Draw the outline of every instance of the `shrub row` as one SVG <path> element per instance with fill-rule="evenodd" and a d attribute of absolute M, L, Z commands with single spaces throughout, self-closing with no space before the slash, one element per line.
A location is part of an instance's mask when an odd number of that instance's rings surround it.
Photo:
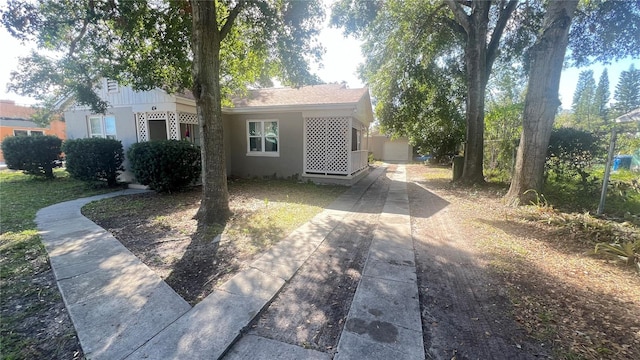
<path fill-rule="evenodd" d="M 120 141 L 112 139 L 96 138 L 88 138 L 84 139 L 75 139 L 65 141 L 62 148 L 66 156 L 66 168 L 71 177 L 84 181 L 105 181 L 109 187 L 113 187 L 117 185 L 117 177 L 120 172 L 124 170 L 122 164 L 124 160 L 124 154 L 122 145 Z"/>
<path fill-rule="evenodd" d="M 130 164 L 130 168 L 139 183 L 146 185 L 159 192 L 171 192 L 181 190 L 198 180 L 201 172 L 201 164 L 200 149 L 188 142 L 177 140 L 165 140 L 137 143 L 132 145 L 127 153 Z"/>
<path fill-rule="evenodd" d="M 27 174 L 53 179 L 53 169 L 61 165 L 61 148 L 62 140 L 55 136 L 47 135 L 45 136 L 18 136 L 6 137 L 2 142 L 2 150 L 6 164 L 9 169 L 20 170 Z"/>
<path fill-rule="evenodd" d="M 5 138 L 2 143 L 2 149 L 8 168 L 23 171 L 28 174 L 49 178 L 53 178 L 53 168 L 61 165 L 61 153 L 65 152 L 66 167 L 71 177 L 85 181 L 102 181 L 111 187 L 117 185 L 117 177 L 123 170 L 124 154 L 122 144 L 119 140 L 97 138 L 62 140 L 54 136 L 17 136 Z M 201 170 L 200 149 L 188 142 L 176 140 L 168 140 L 139 143 L 132 145 L 127 154 L 134 177 L 140 183 L 160 192 L 171 192 L 180 190 L 192 184 L 199 179 Z"/>

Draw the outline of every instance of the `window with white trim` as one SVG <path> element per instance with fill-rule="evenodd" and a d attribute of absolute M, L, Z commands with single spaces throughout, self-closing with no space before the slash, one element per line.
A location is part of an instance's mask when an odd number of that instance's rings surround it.
<path fill-rule="evenodd" d="M 44 135 L 44 132 L 40 130 L 30 130 L 14 129 L 13 132 L 14 136 L 37 136 Z"/>
<path fill-rule="evenodd" d="M 264 156 L 279 156 L 279 125 L 278 120 L 247 120 L 247 155 Z"/>
<path fill-rule="evenodd" d="M 115 116 L 111 115 L 102 116 L 98 115 L 93 115 L 88 118 L 88 123 L 89 137 L 94 138 L 94 137 L 103 138 L 116 139 L 116 127 Z"/>

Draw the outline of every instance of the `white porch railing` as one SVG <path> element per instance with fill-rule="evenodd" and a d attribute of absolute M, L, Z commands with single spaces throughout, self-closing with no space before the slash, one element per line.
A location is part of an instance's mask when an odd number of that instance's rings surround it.
<path fill-rule="evenodd" d="M 368 151 L 366 150 L 362 150 L 358 151 L 352 151 L 351 154 L 351 169 L 350 173 L 352 174 L 365 168 L 368 166 Z"/>

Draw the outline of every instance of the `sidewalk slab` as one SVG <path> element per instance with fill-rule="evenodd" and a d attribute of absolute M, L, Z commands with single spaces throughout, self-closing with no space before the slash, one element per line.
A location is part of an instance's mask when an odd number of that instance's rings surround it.
<path fill-rule="evenodd" d="M 271 360 L 275 359 L 282 360 L 298 360 L 302 359 L 309 360 L 331 360 L 330 354 L 308 349 L 274 340 L 254 335 L 244 335 L 231 349 L 224 357 L 225 360 Z"/>
<path fill-rule="evenodd" d="M 266 303 L 263 298 L 251 296 L 243 296 L 220 291 L 215 291 L 195 306 L 187 313 L 162 331 L 128 357 L 129 360 L 138 359 L 218 359 L 240 335 L 242 331 L 259 312 Z"/>
<path fill-rule="evenodd" d="M 340 338 L 335 359 L 424 359 L 425 354 L 424 350 L 421 318 L 417 284 L 417 280 L 406 183 L 406 173 L 403 165 L 398 165 L 395 172 L 388 175 L 392 182 L 374 236 L 360 281 L 348 314 L 346 323 Z"/>
<path fill-rule="evenodd" d="M 86 357 L 92 359 L 122 359 L 144 343 L 149 338 L 174 321 L 191 308 L 184 300 L 110 234 L 83 216 L 80 211 L 81 207 L 89 202 L 105 198 L 142 192 L 138 190 L 126 190 L 57 204 L 40 210 L 35 217 L 39 232 L 50 257 L 50 262 L 62 296 L 76 330 Z"/>

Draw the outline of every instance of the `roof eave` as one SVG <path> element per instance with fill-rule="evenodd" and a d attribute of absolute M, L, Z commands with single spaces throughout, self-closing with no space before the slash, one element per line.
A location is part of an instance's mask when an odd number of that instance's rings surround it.
<path fill-rule="evenodd" d="M 235 114 L 269 113 L 286 112 L 308 111 L 325 110 L 338 110 L 353 109 L 357 107 L 357 103 L 332 103 L 330 104 L 305 104 L 283 105 L 252 106 L 248 107 L 226 107 L 222 108 L 222 113 Z"/>

